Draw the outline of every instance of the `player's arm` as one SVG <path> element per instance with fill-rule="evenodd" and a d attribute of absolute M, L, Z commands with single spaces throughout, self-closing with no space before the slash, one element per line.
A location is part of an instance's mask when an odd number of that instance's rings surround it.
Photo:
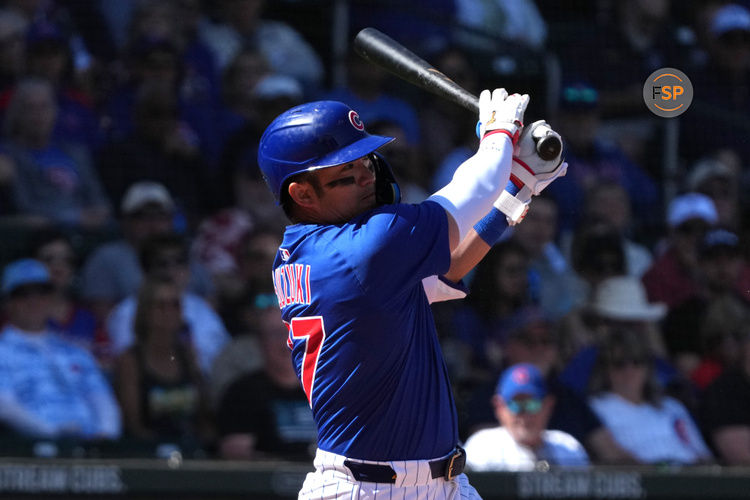
<path fill-rule="evenodd" d="M 423 279 L 422 283 L 429 302 L 432 303 L 463 298 L 467 295 L 468 291 L 461 280 L 467 274 L 478 264 L 492 247 L 479 236 L 476 230 L 472 228 L 467 235 L 451 253 L 451 263 L 449 271 L 440 277 L 433 276 Z"/>
<path fill-rule="evenodd" d="M 449 271 L 442 276 L 450 282 L 458 282 L 470 272 L 486 255 L 492 247 L 479 236 L 475 229 L 472 228 L 467 235 L 451 253 L 451 263 Z"/>
<path fill-rule="evenodd" d="M 551 134 L 562 138 L 543 121 L 538 121 L 524 129 L 514 149 L 511 183 L 509 183 L 484 217 L 475 224 L 452 252 L 450 270 L 442 277 L 453 282 L 457 282 L 473 269 L 501 238 L 509 226 L 521 222 L 526 214 L 532 195 L 537 195 L 557 177 L 565 175 L 568 166 L 562 159 L 562 150 L 554 159 L 546 160 L 540 158 L 536 148 L 538 140 Z"/>
<path fill-rule="evenodd" d="M 503 89 L 495 89 L 491 94 L 488 89 L 481 92 L 479 102 L 480 144 L 476 153 L 459 166 L 448 184 L 428 198 L 442 206 L 448 215 L 451 252 L 468 234 L 473 225 L 486 214 L 506 186 L 510 176 L 514 144 L 521 133 L 523 116 L 529 100 L 528 95 L 509 94 Z"/>
<path fill-rule="evenodd" d="M 518 172 L 513 178 L 513 184 L 509 183 L 484 217 L 471 228 L 468 233 L 452 251 L 449 271 L 442 276 L 442 281 L 432 280 L 425 280 L 424 285 L 430 302 L 463 298 L 466 292 L 459 282 L 467 274 L 482 260 L 495 243 L 499 241 L 508 227 L 522 221 L 528 209 L 532 195 L 537 195 L 557 177 L 565 175 L 568 166 L 562 159 L 562 150 L 555 159 L 541 160 L 536 149 L 536 143 L 540 138 L 550 134 L 558 135 L 542 120 L 524 129 L 514 150 L 513 163 L 513 172 Z M 449 215 L 449 223 L 455 228 L 455 222 Z"/>

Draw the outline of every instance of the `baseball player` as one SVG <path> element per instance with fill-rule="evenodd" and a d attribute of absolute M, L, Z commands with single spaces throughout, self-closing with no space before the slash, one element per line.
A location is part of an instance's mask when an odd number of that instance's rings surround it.
<path fill-rule="evenodd" d="M 376 150 L 393 138 L 368 134 L 358 114 L 343 103 L 332 101 L 309 102 L 284 112 L 269 125 L 261 138 L 258 156 L 260 168 L 272 192 L 290 220 L 274 263 L 272 276 L 283 319 L 289 330 L 288 342 L 297 374 L 308 399 L 319 434 L 314 472 L 307 475 L 299 498 L 349 498 L 353 495 L 446 498 L 478 496 L 462 472 L 466 457 L 458 442 L 456 410 L 428 302 L 464 295 L 454 284 L 476 264 L 509 224 L 519 220 L 517 207 L 527 203 L 535 189 L 536 177 L 527 178 L 528 189 L 509 195 L 521 205 L 507 207 L 507 196 L 501 197 L 511 173 L 515 143 L 519 152 L 523 115 L 530 97 L 498 89 L 480 93 L 480 143 L 477 153 L 458 168 L 451 182 L 420 204 L 399 204 L 399 189 L 389 165 Z M 523 162 L 546 173 L 539 176 L 540 186 L 566 170 L 559 158 L 547 163 L 529 158 Z"/>

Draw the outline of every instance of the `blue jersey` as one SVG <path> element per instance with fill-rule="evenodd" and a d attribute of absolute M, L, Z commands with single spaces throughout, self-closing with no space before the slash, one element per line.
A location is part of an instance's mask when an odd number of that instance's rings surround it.
<path fill-rule="evenodd" d="M 352 458 L 381 461 L 427 459 L 447 455 L 458 442 L 456 410 L 431 311 L 421 281 L 425 277 L 446 273 L 450 264 L 447 218 L 443 208 L 430 200 L 417 205 L 385 205 L 339 225 L 297 224 L 288 227 L 274 264 L 273 278 L 284 321 L 289 328 L 289 343 L 295 368 L 309 400 L 318 430 L 318 445 L 320 449 Z"/>

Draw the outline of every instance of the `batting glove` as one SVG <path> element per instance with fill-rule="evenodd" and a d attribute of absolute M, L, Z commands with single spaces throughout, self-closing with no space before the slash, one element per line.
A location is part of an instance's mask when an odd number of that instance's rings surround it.
<path fill-rule="evenodd" d="M 523 126 L 523 116 L 529 101 L 529 95 L 513 94 L 509 96 L 506 90 L 502 88 L 497 88 L 491 94 L 489 90 L 483 90 L 479 95 L 479 135 L 482 140 L 488 136 L 497 133 L 507 134 L 516 145 Z"/>
<path fill-rule="evenodd" d="M 562 147 L 558 156 L 550 160 L 544 160 L 539 157 L 536 146 L 539 140 L 549 135 L 553 135 L 561 140 L 560 136 L 543 120 L 539 120 L 524 128 L 517 143 L 514 147 L 514 153 L 509 184 L 493 205 L 507 216 L 510 225 L 515 225 L 522 220 L 527 212 L 531 197 L 538 195 L 557 178 L 566 175 L 568 164 L 562 160 Z"/>

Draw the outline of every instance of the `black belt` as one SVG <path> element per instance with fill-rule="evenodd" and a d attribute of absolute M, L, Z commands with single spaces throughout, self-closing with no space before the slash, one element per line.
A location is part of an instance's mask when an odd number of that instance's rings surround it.
<path fill-rule="evenodd" d="M 348 459 L 344 461 L 344 465 L 349 468 L 352 474 L 357 481 L 391 484 L 395 483 L 397 475 L 393 468 L 388 465 L 375 464 L 356 462 Z M 428 462 L 431 472 L 432 479 L 443 478 L 450 480 L 463 472 L 465 466 L 466 454 L 462 447 L 458 446 L 448 457 Z"/>

